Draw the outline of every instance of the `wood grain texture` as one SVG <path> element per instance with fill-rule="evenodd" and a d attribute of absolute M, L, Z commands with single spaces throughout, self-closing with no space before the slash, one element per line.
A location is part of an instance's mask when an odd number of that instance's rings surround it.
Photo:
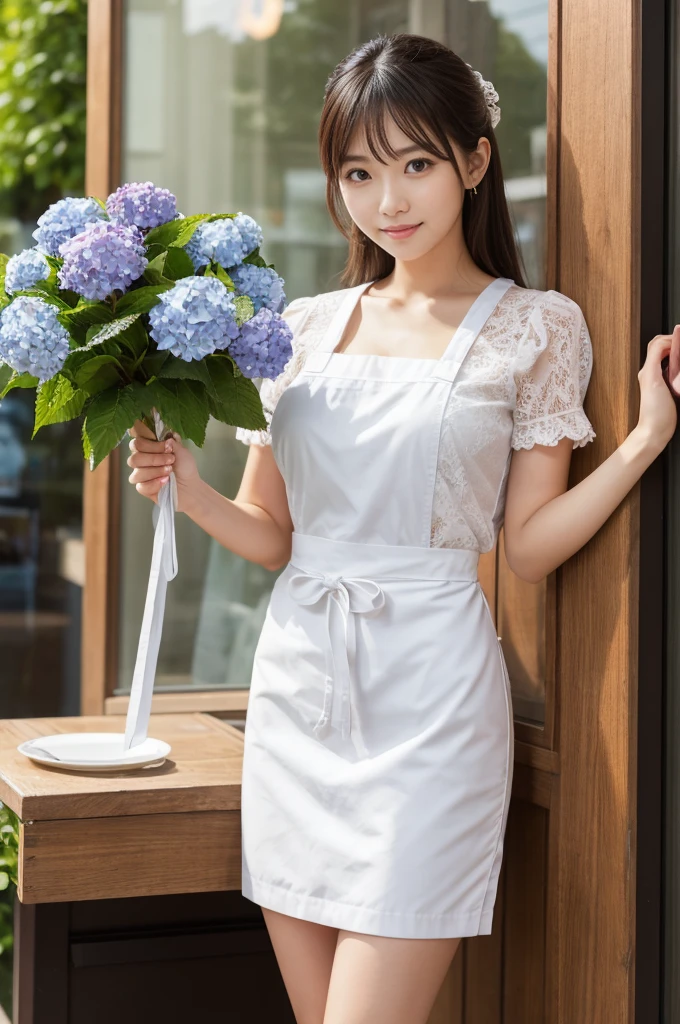
<path fill-rule="evenodd" d="M 162 814 L 31 822 L 21 824 L 18 893 L 20 901 L 29 904 L 216 891 L 241 888 L 241 841 L 240 810 L 225 811 L 185 811 L 180 814 Z"/>
<path fill-rule="evenodd" d="M 83 819 L 204 811 L 228 811 L 240 809 L 243 734 L 237 729 L 208 715 L 152 715 L 148 734 L 170 743 L 172 751 L 164 765 L 155 769 L 140 769 L 130 772 L 89 774 L 50 768 L 35 763 L 17 751 L 16 746 L 27 738 L 67 732 L 124 732 L 124 719 L 111 716 L 21 720 L 0 720 L 0 798 L 24 821 Z"/>
<path fill-rule="evenodd" d="M 558 854 L 555 875 L 554 929 L 548 934 L 556 966 L 556 1020 L 631 1023 L 634 1009 L 637 687 L 639 575 L 639 484 L 589 543 L 559 570 L 558 619 L 559 729 L 557 746 L 560 752 Z M 641 0 L 563 0 L 561 34 L 561 121 L 559 167 L 559 289 L 581 305 L 593 340 L 594 368 L 585 405 L 597 432 L 596 443 L 574 453 L 571 484 L 592 471 L 615 449 L 636 423 L 639 399 L 638 380 L 640 341 L 639 125 Z"/>

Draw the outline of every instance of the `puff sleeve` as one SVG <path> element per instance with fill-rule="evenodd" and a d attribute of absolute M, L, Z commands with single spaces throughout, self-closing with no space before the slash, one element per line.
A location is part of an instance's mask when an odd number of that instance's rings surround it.
<path fill-rule="evenodd" d="M 261 430 L 251 430 L 237 426 L 235 435 L 236 439 L 248 445 L 253 444 L 261 446 L 270 445 L 272 440 L 269 428 L 274 410 L 281 395 L 300 370 L 304 361 L 305 349 L 302 339 L 302 328 L 315 299 L 309 297 L 303 297 L 291 301 L 282 313 L 283 318 L 287 321 L 293 332 L 292 348 L 293 354 L 281 373 L 275 379 L 261 378 L 258 388 L 268 428 Z"/>
<path fill-rule="evenodd" d="M 592 426 L 583 409 L 583 403 L 592 371 L 593 358 L 591 340 L 583 314 L 577 303 L 561 293 L 552 290 L 540 293 L 519 346 L 513 372 L 516 389 L 516 401 L 511 442 L 512 449 L 529 449 L 536 443 L 554 447 L 563 436 L 573 439 L 573 448 L 584 446 L 596 436 Z"/>

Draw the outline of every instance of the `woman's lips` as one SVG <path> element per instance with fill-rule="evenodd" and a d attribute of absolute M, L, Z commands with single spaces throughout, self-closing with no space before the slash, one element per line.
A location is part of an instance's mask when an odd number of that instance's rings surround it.
<path fill-rule="evenodd" d="M 409 237 L 419 228 L 420 224 L 416 224 L 412 225 L 405 225 L 399 227 L 380 229 L 390 237 L 396 239 L 401 239 Z"/>

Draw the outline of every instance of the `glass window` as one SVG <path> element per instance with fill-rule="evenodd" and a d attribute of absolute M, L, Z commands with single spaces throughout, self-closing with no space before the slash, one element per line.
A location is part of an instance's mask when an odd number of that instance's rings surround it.
<path fill-rule="evenodd" d="M 496 84 L 504 114 L 498 132 L 514 219 L 531 285 L 544 286 L 547 14 L 548 0 L 527 5 L 526 0 L 353 0 L 343 4 L 328 0 L 126 0 L 125 17 L 123 180 L 150 180 L 175 192 L 182 213 L 244 210 L 264 227 L 266 255 L 285 279 L 288 300 L 338 287 L 347 247 L 325 210 L 325 179 L 318 162 L 316 134 L 325 83 L 331 70 L 355 45 L 381 32 L 412 31 L 442 39 Z M 168 588 L 165 626 L 158 667 L 156 689 L 246 688 L 249 683 L 254 652 L 275 574 L 239 558 L 210 539 L 186 517 L 177 516 L 179 579 Z M 122 459 L 122 572 L 119 692 L 129 691 L 145 595 L 152 538 L 150 507 L 126 481 L 130 470 Z M 237 492 L 248 448 L 234 439 L 233 429 L 211 420 L 204 449 L 196 452 L 203 478 L 230 498 Z"/>

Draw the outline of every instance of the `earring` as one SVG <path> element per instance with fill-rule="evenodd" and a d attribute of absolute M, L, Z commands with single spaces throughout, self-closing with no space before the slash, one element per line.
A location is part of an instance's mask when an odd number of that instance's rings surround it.
<path fill-rule="evenodd" d="M 477 191 L 476 186 L 473 186 L 470 190 L 471 194 L 473 193 L 476 195 L 477 195 Z"/>

